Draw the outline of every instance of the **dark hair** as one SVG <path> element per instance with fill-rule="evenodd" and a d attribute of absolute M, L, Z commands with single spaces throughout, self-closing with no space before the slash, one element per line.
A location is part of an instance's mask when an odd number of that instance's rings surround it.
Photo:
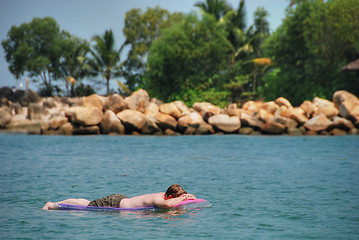
<path fill-rule="evenodd" d="M 171 185 L 167 190 L 165 194 L 167 198 L 168 197 L 171 195 L 173 199 L 174 198 L 179 197 L 180 195 L 188 193 L 179 185 L 177 184 L 173 184 L 175 185 Z"/>

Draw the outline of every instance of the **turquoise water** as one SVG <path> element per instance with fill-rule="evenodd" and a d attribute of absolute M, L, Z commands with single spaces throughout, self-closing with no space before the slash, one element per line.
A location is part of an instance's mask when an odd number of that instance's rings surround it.
<path fill-rule="evenodd" d="M 323 137 L 253 136 L 230 135 L 212 136 L 144 137 L 122 136 L 81 136 L 77 137 L 0 134 L 0 239 L 165 239 L 172 238 L 185 239 L 359 239 L 359 136 Z M 180 214 L 171 212 L 147 213 L 142 212 L 130 213 L 45 211 L 40 208 L 48 201 L 58 201 L 68 198 L 86 198 L 92 200 L 113 193 L 123 193 L 129 196 L 162 191 L 174 183 L 179 183 L 188 191 L 211 202 L 213 206 Z"/>

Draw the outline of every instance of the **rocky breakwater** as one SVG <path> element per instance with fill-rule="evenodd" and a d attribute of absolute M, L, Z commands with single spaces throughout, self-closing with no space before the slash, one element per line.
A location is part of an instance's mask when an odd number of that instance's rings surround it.
<path fill-rule="evenodd" d="M 311 101 L 304 101 L 300 106 L 295 107 L 286 99 L 281 97 L 271 102 L 249 101 L 240 106 L 236 104 L 230 104 L 224 109 L 207 102 L 197 102 L 190 108 L 181 101 L 177 101 L 169 103 L 163 103 L 154 98 L 150 98 L 149 94 L 141 88 L 130 96 L 125 98 L 116 94 L 106 97 L 94 94 L 88 97 L 76 98 L 57 97 L 47 98 L 31 97 L 32 101 L 22 102 L 16 99 L 2 96 L 0 112 L 0 128 L 38 134 L 51 135 L 115 134 L 120 135 L 124 134 L 174 135 L 235 134 L 257 135 L 262 134 L 319 135 L 336 135 L 359 134 L 359 102 L 358 97 L 346 91 L 338 91 L 334 93 L 332 101 L 316 97 Z"/>

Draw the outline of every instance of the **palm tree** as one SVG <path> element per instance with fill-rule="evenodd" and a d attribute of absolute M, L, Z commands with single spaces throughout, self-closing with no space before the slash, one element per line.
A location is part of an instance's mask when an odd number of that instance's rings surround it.
<path fill-rule="evenodd" d="M 115 50 L 115 42 L 113 34 L 111 29 L 105 31 L 104 35 L 101 36 L 99 35 L 94 36 L 92 40 L 96 42 L 96 43 L 91 50 L 91 52 L 94 58 L 93 65 L 94 70 L 101 73 L 106 80 L 107 91 L 107 95 L 111 94 L 110 93 L 109 84 L 111 77 L 117 77 L 122 75 L 122 68 L 125 62 L 120 63 L 120 55 L 124 47 L 127 43 L 127 40 L 123 43 L 119 50 Z"/>
<path fill-rule="evenodd" d="M 226 2 L 225 0 L 207 0 L 204 2 L 197 2 L 194 6 L 198 7 L 205 13 L 213 15 L 216 19 L 217 21 L 221 19 L 231 8 Z"/>
<path fill-rule="evenodd" d="M 67 43 L 67 44 L 63 53 L 63 58 L 60 64 L 60 68 L 59 69 L 60 73 L 60 77 L 64 78 L 66 82 L 66 88 L 68 97 L 69 95 L 69 83 L 71 86 L 71 96 L 75 96 L 73 88 L 77 80 L 81 79 L 90 74 L 91 68 L 88 57 L 86 56 L 89 51 L 89 46 L 88 42 L 78 38 L 70 38 Z"/>

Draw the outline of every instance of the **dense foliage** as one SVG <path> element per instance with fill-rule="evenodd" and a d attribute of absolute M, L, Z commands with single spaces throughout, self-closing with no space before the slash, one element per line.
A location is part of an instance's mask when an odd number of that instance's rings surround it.
<path fill-rule="evenodd" d="M 353 72 L 344 72 L 340 68 L 359 57 L 359 2 L 355 0 L 347 0 L 315 1 L 304 0 L 298 1 L 294 8 L 289 9 L 283 23 L 271 37 L 267 41 L 265 47 L 266 52 L 276 64 L 274 68 L 264 77 L 264 83 L 261 89 L 263 95 L 268 100 L 272 100 L 280 96 L 290 99 L 294 104 L 298 104 L 304 100 L 311 99 L 315 96 L 330 98 L 335 90 L 345 89 L 359 95 L 359 83 L 358 76 Z"/>
<path fill-rule="evenodd" d="M 85 95 L 94 92 L 93 88 L 80 82 L 81 79 L 99 75 L 106 80 L 107 94 L 110 94 L 109 83 L 116 76 L 120 94 L 127 95 L 138 88 L 145 88 L 153 96 L 165 101 L 182 100 L 189 104 L 198 101 L 208 101 L 224 107 L 228 102 L 240 102 L 250 99 L 262 98 L 266 100 L 273 100 L 280 96 L 286 97 L 295 105 L 315 96 L 330 98 L 335 90 L 346 89 L 359 96 L 359 73 L 354 71 L 342 71 L 343 66 L 359 58 L 359 2 L 355 0 L 304 0 L 290 1 L 283 24 L 273 33 L 269 32 L 268 13 L 264 8 L 258 8 L 254 14 L 253 24 L 247 27 L 245 19 L 245 0 L 240 0 L 237 8 L 233 8 L 224 0 L 206 0 L 195 3 L 201 14 L 172 13 L 159 7 L 148 8 L 143 12 L 139 9 L 132 9 L 127 12 L 123 32 L 126 38 L 120 49 L 115 49 L 115 37 L 110 30 L 106 30 L 104 35 L 97 35 L 92 39 L 93 45 L 82 39 L 74 37 L 59 27 L 55 20 L 49 17 L 43 18 L 34 18 L 31 22 L 12 27 L 9 31 L 7 38 L 2 41 L 10 71 L 18 79 L 23 75 L 41 83 L 40 92 L 44 95 L 59 94 L 62 89 L 54 80 L 60 80 L 65 83 L 67 95 Z M 124 49 L 128 50 L 128 54 L 121 61 Z M 118 77 L 123 77 L 126 81 L 119 81 Z"/>
<path fill-rule="evenodd" d="M 204 89 L 213 88 L 219 89 L 223 83 L 217 78 L 212 77 L 224 70 L 230 62 L 230 44 L 226 37 L 226 32 L 212 16 L 204 16 L 201 21 L 196 15 L 192 14 L 186 17 L 182 23 L 164 31 L 162 37 L 152 44 L 148 58 L 148 64 L 149 68 L 145 80 L 146 86 L 152 95 L 156 96 L 166 101 L 180 99 L 191 102 L 192 98 L 196 95 L 201 94 Z"/>

